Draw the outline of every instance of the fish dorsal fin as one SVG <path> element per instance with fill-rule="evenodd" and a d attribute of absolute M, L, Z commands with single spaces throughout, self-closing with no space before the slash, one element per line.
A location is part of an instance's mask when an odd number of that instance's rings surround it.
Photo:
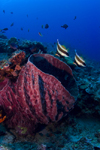
<path fill-rule="evenodd" d="M 57 44 L 63 51 L 68 52 L 68 51 L 65 46 L 60 44 L 57 38 Z"/>
<path fill-rule="evenodd" d="M 65 45 L 60 45 L 65 49 L 66 49 Z"/>

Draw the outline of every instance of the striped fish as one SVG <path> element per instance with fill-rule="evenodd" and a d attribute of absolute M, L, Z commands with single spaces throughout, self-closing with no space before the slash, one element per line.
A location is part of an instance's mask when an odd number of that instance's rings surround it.
<path fill-rule="evenodd" d="M 84 60 L 83 61 L 83 57 L 82 59 L 77 53 L 75 49 L 75 54 L 76 52 L 74 60 L 74 64 L 78 66 L 86 67 L 86 64 Z"/>
<path fill-rule="evenodd" d="M 63 57 L 61 56 L 65 57 L 69 57 L 69 55 L 68 51 L 64 46 L 60 45 L 58 39 L 57 40 L 57 50 L 56 55 L 60 57 Z"/>

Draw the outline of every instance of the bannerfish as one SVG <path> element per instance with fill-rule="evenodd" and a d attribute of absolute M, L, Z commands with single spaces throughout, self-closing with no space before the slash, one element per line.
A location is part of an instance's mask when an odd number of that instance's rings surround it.
<path fill-rule="evenodd" d="M 66 29 L 67 27 L 68 29 L 68 25 L 66 24 L 65 24 L 62 26 L 61 27 Z"/>
<path fill-rule="evenodd" d="M 45 29 L 49 28 L 49 25 L 47 23 L 45 26 Z"/>
<path fill-rule="evenodd" d="M 83 57 L 82 59 L 77 53 L 75 49 L 75 53 L 74 64 L 81 67 L 86 67 L 86 64 L 84 60 L 83 61 Z"/>
<path fill-rule="evenodd" d="M 16 50 L 17 50 L 18 46 L 14 43 L 11 43 L 10 46 L 11 49 Z"/>
<path fill-rule="evenodd" d="M 13 12 L 10 13 L 13 14 Z"/>
<path fill-rule="evenodd" d="M 65 46 L 60 45 L 59 41 L 58 40 L 57 38 L 57 50 L 56 55 L 60 57 L 69 57 L 69 55 L 68 51 L 65 47 Z"/>
<path fill-rule="evenodd" d="M 13 26 L 15 24 L 13 23 L 9 26 Z"/>
<path fill-rule="evenodd" d="M 44 36 L 39 32 L 38 32 L 39 36 Z"/>
<path fill-rule="evenodd" d="M 76 17 L 76 15 L 74 18 L 75 21 Z"/>
<path fill-rule="evenodd" d="M 5 13 L 5 10 L 3 10 L 3 13 Z"/>

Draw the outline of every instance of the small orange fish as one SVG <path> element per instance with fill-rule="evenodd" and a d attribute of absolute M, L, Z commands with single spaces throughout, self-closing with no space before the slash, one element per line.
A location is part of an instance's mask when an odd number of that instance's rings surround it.
<path fill-rule="evenodd" d="M 5 115 L 2 119 L 2 114 L 0 114 L 0 123 L 2 123 L 6 118 L 6 117 Z"/>
<path fill-rule="evenodd" d="M 60 55 L 56 53 L 55 55 L 59 57 L 60 57 Z"/>
<path fill-rule="evenodd" d="M 44 36 L 39 32 L 37 33 L 41 36 Z"/>

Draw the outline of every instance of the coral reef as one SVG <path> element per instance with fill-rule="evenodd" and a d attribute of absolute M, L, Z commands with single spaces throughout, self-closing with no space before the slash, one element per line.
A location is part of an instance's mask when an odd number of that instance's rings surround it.
<path fill-rule="evenodd" d="M 8 39 L 4 39 L 0 38 L 0 53 L 4 52 L 3 53 L 9 52 L 8 51 Z"/>
<path fill-rule="evenodd" d="M 7 39 L 7 36 L 3 35 L 5 34 L 0 34 L 0 38 L 3 39 Z"/>
<path fill-rule="evenodd" d="M 12 43 L 18 44 L 18 41 L 16 37 L 13 37 L 8 40 L 8 45 L 10 45 Z"/>
<path fill-rule="evenodd" d="M 4 35 L 2 35 L 0 36 L 3 37 L 4 36 L 4 39 L 2 38 L 0 38 L 0 53 L 6 53 L 10 54 L 14 52 L 14 49 L 10 47 L 12 46 L 9 45 L 14 44 L 17 46 L 17 49 L 21 49 L 21 50 L 25 51 L 26 55 L 28 55 L 28 58 L 30 54 L 33 53 L 31 50 L 34 46 L 35 50 L 34 53 L 38 53 L 40 51 L 44 53 L 48 52 L 47 51 L 47 47 L 45 46 L 43 46 L 43 44 L 39 42 L 35 41 L 25 40 L 15 38 L 17 37 L 13 37 L 9 39 L 7 39 Z"/>
<path fill-rule="evenodd" d="M 0 61 L 0 82 L 4 80 L 6 78 L 14 79 L 18 76 L 19 72 L 21 69 L 22 64 L 25 59 L 25 52 L 20 50 L 15 51 L 14 54 L 13 52 L 11 56 L 8 60 L 4 60 L 4 59 Z"/>
<path fill-rule="evenodd" d="M 79 113 L 80 115 L 84 114 L 89 115 L 96 115 L 96 116 L 100 115 L 100 87 L 99 89 L 100 85 L 100 75 L 99 77 L 100 71 L 99 72 L 100 68 L 100 64 L 98 64 L 94 62 L 93 64 L 89 62 L 89 64 L 86 68 L 82 69 L 77 67 L 73 70 L 73 73 L 77 82 L 79 89 L 79 94 L 76 109 L 75 107 L 75 112 Z"/>
<path fill-rule="evenodd" d="M 9 79 L 7 82 L 3 81 L 5 83 L 3 84 L 2 81 L 0 85 L 4 85 L 4 86 L 5 87 L 1 86 L 0 95 L 0 108 L 3 109 L 7 117 L 5 121 L 6 125 L 10 128 L 16 128 L 16 131 L 20 134 L 31 134 L 37 130 L 38 124 L 47 124 L 50 122 L 55 121 L 59 121 L 62 117 L 66 116 L 69 111 L 74 107 L 74 104 L 78 94 L 78 90 L 77 85 L 73 76 L 72 71 L 69 66 L 64 63 L 51 55 L 47 54 L 35 54 L 30 56 L 27 63 L 21 70 L 18 77 L 17 81 L 13 83 Z"/>
<path fill-rule="evenodd" d="M 11 78 L 4 75 L 3 82 L 0 82 L 0 113 L 1 119 L 0 130 L 0 149 L 10 149 L 8 150 L 16 149 L 25 150 L 34 149 L 32 150 L 42 149 L 42 146 L 45 146 L 47 150 L 55 150 L 53 149 L 62 150 L 80 150 L 78 149 L 87 150 L 95 150 L 100 149 L 100 63 L 96 63 L 91 60 L 86 59 L 87 68 L 80 68 L 76 66 L 73 66 L 73 60 L 70 59 L 70 57 L 65 59 L 59 58 L 54 61 L 53 57 L 49 57 L 50 55 L 35 54 L 29 58 L 28 63 L 27 61 L 28 56 L 36 51 L 38 54 L 40 48 L 35 46 L 38 42 L 49 54 L 55 56 L 56 48 L 56 43 L 44 43 L 44 45 L 39 42 L 26 40 L 22 40 L 18 39 L 18 47 L 22 48 L 22 50 L 25 50 L 26 56 L 25 62 L 23 60 L 20 66 L 17 60 L 16 65 L 12 66 L 12 72 Z M 1 69 L 5 66 L 5 62 L 10 59 L 14 50 L 9 47 L 8 40 L 10 39 L 6 39 L 0 38 L 0 63 Z M 71 108 L 75 108 L 68 114 L 68 116 L 64 106 L 67 101 L 67 105 L 69 108 L 68 100 L 60 101 L 64 94 L 61 94 L 63 89 L 57 90 L 61 87 L 65 88 L 70 95 L 74 98 L 70 107 Z M 73 75 L 71 70 L 66 64 L 66 70 L 63 63 L 58 63 L 58 59 L 68 64 L 73 70 Z M 55 112 L 53 108 L 56 108 L 57 112 L 56 118 L 52 113 L 48 113 L 48 111 L 51 110 Z M 57 122 L 59 116 L 61 111 L 62 111 L 65 117 Z M 74 58 L 74 50 L 71 48 L 70 53 L 71 58 Z M 43 124 L 46 119 L 50 123 L 46 126 Z M 24 135 L 30 132 L 31 133 L 36 132 L 36 135 Z M 50 103 L 45 99 L 45 95 L 50 98 Z M 79 96 L 77 90 L 76 81 L 79 89 Z M 57 82 L 61 84 L 61 86 L 56 86 Z M 50 109 L 47 111 L 47 103 Z M 7 126 L 7 129 L 1 129 Z M 55 100 L 58 95 L 59 99 Z M 12 130 L 10 127 L 16 128 Z M 35 101 L 33 104 L 33 97 Z M 76 83 L 73 77 L 75 77 Z M 11 80 L 15 78 L 17 80 Z M 54 82 L 54 77 L 55 79 L 56 82 Z M 16 133 L 18 132 L 21 136 Z M 70 110 L 68 108 L 68 113 Z M 77 98 L 77 101 L 74 100 Z M 3 118 L 5 118 L 4 122 Z M 57 87 L 57 89 L 54 88 Z"/>

